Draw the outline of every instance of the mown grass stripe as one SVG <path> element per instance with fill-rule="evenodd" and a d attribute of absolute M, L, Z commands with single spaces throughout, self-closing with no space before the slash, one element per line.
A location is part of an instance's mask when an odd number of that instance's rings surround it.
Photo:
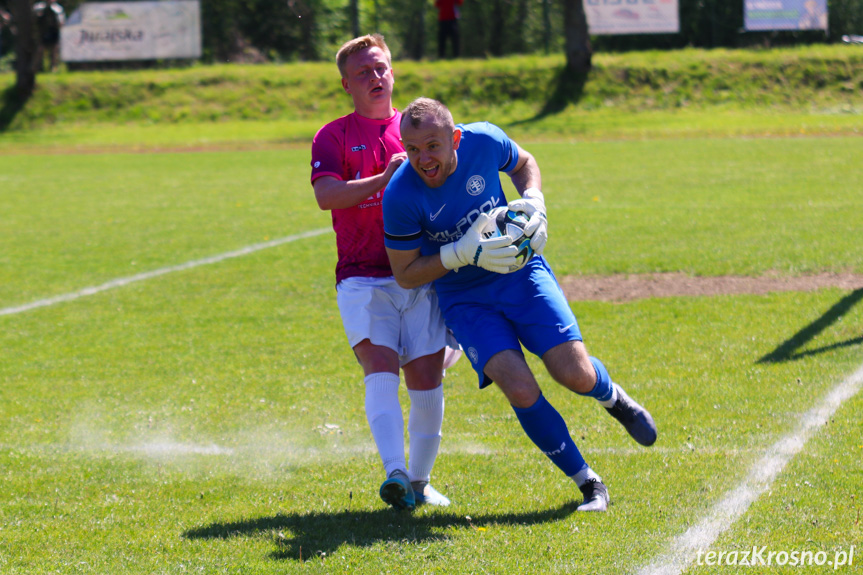
<path fill-rule="evenodd" d="M 29 311 L 40 308 L 71 301 L 134 283 L 151 279 L 171 273 L 217 263 L 230 259 L 245 256 L 261 250 L 275 247 L 298 240 L 317 236 L 332 231 L 330 228 L 322 228 L 286 237 L 252 245 L 233 251 L 168 267 L 158 269 L 131 276 L 115 279 L 100 285 L 88 287 L 77 291 L 35 301 L 27 304 L 0 309 L 0 316 L 12 315 Z"/>

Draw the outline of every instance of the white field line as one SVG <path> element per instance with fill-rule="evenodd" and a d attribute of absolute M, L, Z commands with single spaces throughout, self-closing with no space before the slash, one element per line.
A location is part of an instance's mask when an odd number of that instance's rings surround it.
<path fill-rule="evenodd" d="M 248 246 L 238 250 L 188 262 L 110 281 L 101 285 L 89 287 L 73 292 L 35 301 L 27 304 L 0 309 L 0 316 L 13 315 L 56 304 L 70 301 L 134 283 L 155 278 L 164 275 L 197 267 L 221 262 L 228 259 L 245 256 L 258 251 L 278 246 L 298 240 L 317 236 L 332 231 L 331 228 L 323 228 Z"/>
<path fill-rule="evenodd" d="M 317 447 L 296 447 L 296 440 L 273 441 L 273 446 L 262 447 L 258 445 L 250 445 L 239 442 L 233 447 L 220 446 L 213 442 L 205 443 L 186 443 L 165 439 L 159 439 L 128 445 L 89 442 L 82 445 L 74 444 L 39 444 L 28 446 L 0 443 L 0 450 L 27 449 L 34 451 L 64 449 L 73 451 L 94 452 L 195 455 L 259 455 L 264 451 L 278 454 L 285 451 L 279 444 L 291 445 L 290 452 L 302 454 L 304 460 L 310 465 L 318 464 L 310 455 L 322 450 Z M 464 443 L 450 442 L 440 448 L 440 454 L 489 456 L 494 457 L 516 454 L 535 455 L 536 449 L 532 446 L 501 449 L 477 443 Z M 650 449 L 651 454 L 663 454 L 673 456 L 692 453 L 707 454 L 721 454 L 732 457 L 753 452 L 753 449 L 726 449 L 711 447 L 691 449 L 687 447 L 671 448 L 660 448 Z M 580 452 L 592 455 L 644 456 L 646 452 L 643 448 L 583 448 Z M 348 443 L 344 445 L 328 445 L 325 451 L 335 454 L 355 453 L 360 452 L 377 453 L 372 444 L 362 445 Z"/>
<path fill-rule="evenodd" d="M 707 550 L 714 541 L 748 510 L 751 504 L 765 492 L 791 459 L 800 452 L 806 443 L 833 415 L 843 403 L 856 395 L 863 386 L 863 365 L 857 371 L 832 389 L 820 403 L 805 413 L 794 432 L 782 438 L 767 449 L 763 456 L 753 464 L 746 476 L 736 488 L 728 492 L 713 508 L 708 515 L 673 540 L 668 551 L 638 571 L 638 575 L 679 575 L 693 562 L 699 550 Z"/>

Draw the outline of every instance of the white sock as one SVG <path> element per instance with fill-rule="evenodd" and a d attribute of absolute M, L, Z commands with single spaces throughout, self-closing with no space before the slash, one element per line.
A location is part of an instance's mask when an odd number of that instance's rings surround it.
<path fill-rule="evenodd" d="M 617 384 L 613 383 L 612 386 L 613 391 L 612 392 L 612 396 L 606 401 L 602 401 L 598 402 L 605 408 L 612 408 L 617 401 L 619 395 L 618 392 L 618 388 Z"/>
<path fill-rule="evenodd" d="M 384 372 L 371 374 L 365 377 L 365 408 L 367 419 L 387 476 L 397 469 L 406 470 L 404 442 L 404 420 L 398 396 L 398 392 L 400 380 L 398 375 Z"/>
<path fill-rule="evenodd" d="M 441 440 L 441 433 L 444 410 L 444 403 L 443 384 L 434 389 L 425 391 L 415 390 L 408 390 L 411 403 L 408 428 L 409 432 L 409 477 L 411 481 L 429 481 L 431 471 L 438 453 Z"/>
<path fill-rule="evenodd" d="M 593 471 L 590 467 L 586 467 L 571 477 L 576 483 L 580 487 L 586 483 L 590 479 L 595 479 L 599 482 L 603 482 L 602 481 L 601 477 Z"/>

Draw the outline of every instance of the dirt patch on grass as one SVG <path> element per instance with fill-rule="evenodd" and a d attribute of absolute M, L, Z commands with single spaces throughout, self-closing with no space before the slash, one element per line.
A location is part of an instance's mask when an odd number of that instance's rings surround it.
<path fill-rule="evenodd" d="M 733 276 L 707 277 L 695 277 L 680 273 L 645 274 L 602 276 L 566 276 L 559 280 L 569 301 L 593 300 L 623 302 L 647 298 L 679 296 L 706 296 L 730 294 L 761 294 L 786 291 L 809 291 L 832 287 L 851 290 L 863 288 L 863 274 L 843 273 L 839 274 L 831 273 L 793 277 L 774 275 L 755 277 Z"/>

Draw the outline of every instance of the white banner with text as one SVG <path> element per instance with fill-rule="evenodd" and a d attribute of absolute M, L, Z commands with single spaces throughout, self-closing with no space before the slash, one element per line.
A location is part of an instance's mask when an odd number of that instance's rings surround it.
<path fill-rule="evenodd" d="M 664 33 L 679 33 L 679 17 L 678 0 L 584 0 L 584 7 L 588 22 L 589 34 L 596 35 L 637 34 Z"/>
<path fill-rule="evenodd" d="M 85 3 L 72 13 L 61 31 L 61 58 L 67 62 L 85 62 L 199 58 L 202 51 L 200 5 L 199 0 Z"/>

